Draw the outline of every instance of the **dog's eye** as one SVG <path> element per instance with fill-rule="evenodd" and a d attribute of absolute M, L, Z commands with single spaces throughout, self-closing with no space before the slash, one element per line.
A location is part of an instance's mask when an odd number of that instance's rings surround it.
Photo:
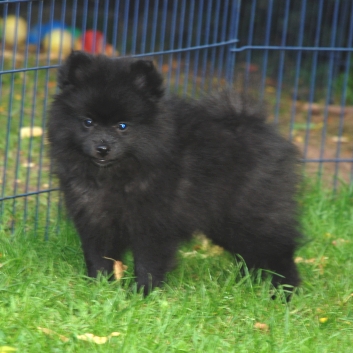
<path fill-rule="evenodd" d="M 127 128 L 127 124 L 123 123 L 119 123 L 118 125 L 118 129 L 122 131 L 126 129 Z"/>
<path fill-rule="evenodd" d="M 88 119 L 83 120 L 83 125 L 86 127 L 92 127 L 93 125 L 94 124 L 92 119 L 86 118 Z"/>

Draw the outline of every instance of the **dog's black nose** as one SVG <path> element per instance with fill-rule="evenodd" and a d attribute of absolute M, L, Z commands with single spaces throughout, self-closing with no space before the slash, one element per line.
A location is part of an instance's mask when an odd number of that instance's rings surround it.
<path fill-rule="evenodd" d="M 103 157 L 107 155 L 108 154 L 110 150 L 109 146 L 105 145 L 101 145 L 96 147 L 96 150 L 99 155 L 99 156 Z"/>

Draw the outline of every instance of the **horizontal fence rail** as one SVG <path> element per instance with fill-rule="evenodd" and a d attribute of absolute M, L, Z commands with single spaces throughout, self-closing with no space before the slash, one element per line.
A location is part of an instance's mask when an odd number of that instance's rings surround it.
<path fill-rule="evenodd" d="M 286 51 L 290 50 L 299 52 L 300 51 L 313 51 L 317 52 L 321 51 L 336 52 L 352 52 L 353 48 L 337 47 L 317 47 L 295 46 L 268 46 L 254 45 L 252 46 L 244 46 L 237 48 L 233 48 L 229 51 L 234 52 L 241 52 L 247 50 L 286 50 Z"/>

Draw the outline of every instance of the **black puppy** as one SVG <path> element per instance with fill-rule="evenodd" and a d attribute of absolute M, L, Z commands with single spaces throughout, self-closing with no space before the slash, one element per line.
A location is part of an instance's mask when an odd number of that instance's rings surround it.
<path fill-rule="evenodd" d="M 299 278 L 293 255 L 301 236 L 297 229 L 295 193 L 298 181 L 297 168 L 298 155 L 296 149 L 276 132 L 273 126 L 266 123 L 263 112 L 245 99 L 226 92 L 196 100 L 173 96 L 165 97 L 161 76 L 150 61 L 122 58 L 116 59 L 73 52 L 59 70 L 58 83 L 61 91 L 56 95 L 50 111 L 48 130 L 52 158 L 69 213 L 80 235 L 89 276 L 95 277 L 99 271 L 112 273 L 112 261 L 104 257 L 120 260 L 127 247 L 132 249 L 138 286 L 146 293 L 152 288 L 159 285 L 172 265 L 179 243 L 190 238 L 193 232 L 200 231 L 232 253 L 241 255 L 249 268 L 265 268 L 280 274 L 273 277 L 274 286 L 282 283 L 298 286 Z"/>

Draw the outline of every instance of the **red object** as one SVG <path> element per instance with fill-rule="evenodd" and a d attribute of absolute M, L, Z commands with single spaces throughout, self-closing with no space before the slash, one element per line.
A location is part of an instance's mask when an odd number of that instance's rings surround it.
<path fill-rule="evenodd" d="M 82 34 L 83 45 L 83 49 L 87 52 L 94 53 L 99 53 L 103 52 L 103 50 L 104 36 L 102 32 L 98 31 L 90 30 L 88 30 Z"/>

